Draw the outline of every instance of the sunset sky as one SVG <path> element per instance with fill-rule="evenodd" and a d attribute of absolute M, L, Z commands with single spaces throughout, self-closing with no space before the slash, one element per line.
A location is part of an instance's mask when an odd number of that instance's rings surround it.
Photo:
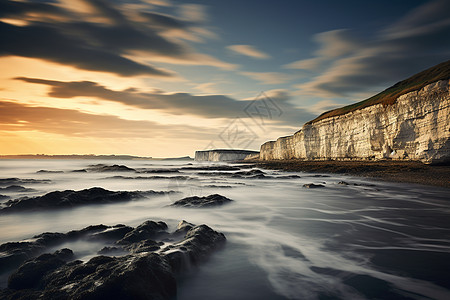
<path fill-rule="evenodd" d="M 244 148 L 257 150 L 263 142 L 294 133 L 305 123 L 324 111 L 364 99 L 407 77 L 450 58 L 450 1 L 324 1 L 278 1 L 226 0 L 222 1 L 116 0 L 0 0 L 0 154 L 125 154 L 156 157 L 193 156 L 194 151 L 215 148 Z"/>

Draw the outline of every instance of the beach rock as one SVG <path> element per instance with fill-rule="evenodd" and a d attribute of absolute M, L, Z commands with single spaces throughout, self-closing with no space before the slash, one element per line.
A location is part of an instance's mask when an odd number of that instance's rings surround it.
<path fill-rule="evenodd" d="M 114 164 L 116 165 L 110 165 L 98 164 L 96 165 L 90 165 L 86 170 L 89 172 L 136 172 L 136 170 L 132 168 L 130 168 L 124 165 L 120 165 Z"/>
<path fill-rule="evenodd" d="M 0 188 L 0 191 L 5 192 L 28 192 L 35 191 L 35 190 L 30 188 L 26 188 L 22 186 L 18 185 L 12 185 L 2 188 Z"/>
<path fill-rule="evenodd" d="M 181 170 L 185 170 L 210 171 L 238 171 L 242 169 L 240 168 L 235 166 L 225 165 L 215 165 L 211 166 L 200 166 L 186 167 L 182 167 Z"/>
<path fill-rule="evenodd" d="M 52 254 L 43 254 L 36 258 L 28 261 L 24 264 L 15 272 L 9 277 L 8 282 L 8 288 L 17 290 L 24 289 L 28 289 L 40 287 L 42 278 L 47 274 L 65 264 L 65 260 L 66 261 L 70 260 L 73 256 L 72 250 L 65 248 L 66 249 L 59 250 Z"/>
<path fill-rule="evenodd" d="M 50 183 L 51 181 L 47 179 L 30 179 L 10 178 L 0 178 L 0 186 L 20 185 L 23 184 L 41 184 Z"/>
<path fill-rule="evenodd" d="M 227 241 L 223 234 L 216 231 L 205 225 L 201 225 L 190 228 L 182 241 L 166 247 L 160 253 L 165 256 L 174 271 L 179 272 L 190 267 L 190 265 L 199 263 L 210 255 L 212 251 L 222 246 Z"/>
<path fill-rule="evenodd" d="M 0 194 L 0 200 L 8 200 L 12 197 L 9 196 Z"/>
<path fill-rule="evenodd" d="M 35 172 L 39 174 L 40 173 L 56 173 L 54 174 L 59 173 L 64 173 L 64 171 L 60 171 L 46 170 L 38 170 L 40 171 Z"/>
<path fill-rule="evenodd" d="M 90 239 L 93 240 L 107 240 L 116 241 L 121 239 L 128 233 L 133 230 L 133 228 L 122 224 L 118 224 L 110 228 L 108 228 L 100 232 L 97 232 L 90 235 Z"/>
<path fill-rule="evenodd" d="M 171 267 L 164 258 L 154 253 L 151 253 L 144 256 L 136 255 L 132 255 L 117 257 L 98 256 L 93 258 L 84 264 L 66 264 L 54 272 L 46 276 L 45 283 L 41 293 L 42 299 L 159 299 L 173 299 L 176 295 L 176 282 Z"/>
<path fill-rule="evenodd" d="M 111 203 L 128 201 L 150 195 L 160 195 L 165 193 L 163 192 L 149 191 L 135 191 L 131 192 L 127 191 L 110 191 L 97 187 L 77 191 L 71 190 L 50 192 L 42 196 L 28 198 L 26 197 L 8 201 L 2 210 L 3 212 L 48 209 L 72 207 L 81 205 Z"/>
<path fill-rule="evenodd" d="M 123 238 L 118 241 L 117 240 L 117 244 L 124 245 L 128 245 L 134 243 L 139 242 L 146 239 L 154 239 L 169 235 L 167 231 L 168 227 L 166 223 L 162 222 L 147 221 L 145 222 L 126 234 Z"/>
<path fill-rule="evenodd" d="M 218 194 L 212 194 L 212 195 L 201 197 L 195 196 L 184 198 L 173 203 L 171 206 L 190 207 L 196 207 L 200 208 L 205 207 L 210 207 L 222 205 L 226 203 L 232 202 L 233 200 Z"/>
<path fill-rule="evenodd" d="M 349 183 L 344 181 L 341 181 L 337 183 L 340 185 L 347 185 L 345 186 L 349 185 Z"/>
<path fill-rule="evenodd" d="M 117 257 L 97 256 L 84 263 L 78 260 L 69 262 L 73 254 L 71 250 L 64 249 L 51 254 L 45 254 L 26 262 L 15 272 L 9 278 L 8 288 L 0 291 L 0 299 L 174 299 L 176 295 L 176 284 L 175 275 L 191 265 L 196 264 L 204 260 L 215 250 L 220 248 L 226 241 L 225 236 L 205 225 L 196 226 L 183 220 L 178 225 L 176 233 L 181 234 L 185 232 L 182 239 L 160 250 L 165 243 L 147 238 L 148 234 L 141 234 L 145 231 L 157 234 L 167 231 L 167 225 L 162 222 L 146 221 L 129 233 L 137 231 L 142 239 L 125 246 L 132 253 Z M 120 252 L 120 247 L 105 247 L 100 251 L 108 253 Z M 83 233 L 91 233 L 96 230 L 100 230 L 102 226 L 89 226 Z M 122 225 L 114 228 L 122 228 L 127 226 Z"/>
<path fill-rule="evenodd" d="M 105 246 L 100 250 L 96 253 L 99 254 L 104 255 L 113 256 L 117 254 L 118 255 L 122 255 L 126 253 L 122 247 L 109 246 Z"/>
<path fill-rule="evenodd" d="M 303 187 L 306 188 L 311 188 L 309 189 L 316 188 L 324 188 L 325 186 L 321 184 L 317 184 L 311 183 L 309 184 L 304 184 Z"/>

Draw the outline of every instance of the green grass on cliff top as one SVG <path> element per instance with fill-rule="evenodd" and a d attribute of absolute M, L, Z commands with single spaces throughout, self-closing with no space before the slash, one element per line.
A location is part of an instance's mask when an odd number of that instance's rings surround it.
<path fill-rule="evenodd" d="M 450 60 L 449 60 L 423 71 L 397 83 L 391 87 L 367 99 L 357 103 L 333 110 L 327 111 L 311 121 L 310 121 L 305 124 L 311 124 L 320 120 L 341 115 L 370 106 L 378 104 L 383 104 L 383 106 L 388 106 L 394 104 L 399 96 L 406 94 L 406 93 L 418 90 L 431 83 L 441 80 L 450 79 Z"/>

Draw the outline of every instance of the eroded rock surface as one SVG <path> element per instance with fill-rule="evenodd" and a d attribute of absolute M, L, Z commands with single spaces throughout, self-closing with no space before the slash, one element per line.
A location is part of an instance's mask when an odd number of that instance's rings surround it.
<path fill-rule="evenodd" d="M 78 191 L 70 190 L 50 192 L 42 196 L 34 197 L 26 197 L 7 201 L 4 208 L 1 210 L 2 212 L 23 211 L 46 209 L 63 208 L 91 204 L 98 204 L 122 202 L 153 195 L 162 195 L 167 192 L 149 191 L 111 191 L 96 187 Z"/>
<path fill-rule="evenodd" d="M 175 232 L 171 233 L 167 232 L 167 225 L 163 222 L 147 221 L 137 227 L 130 230 L 121 238 L 113 242 L 112 246 L 105 247 L 101 251 L 105 253 L 112 253 L 116 254 L 125 251 L 125 255 L 114 257 L 102 255 L 93 258 L 86 262 L 77 260 L 71 261 L 73 254 L 70 249 L 59 250 L 52 254 L 44 254 L 30 259 L 23 264 L 10 276 L 7 288 L 0 291 L 0 299 L 159 299 L 174 299 L 176 295 L 176 282 L 175 275 L 192 265 L 199 263 L 224 244 L 226 239 L 223 234 L 215 231 L 206 225 L 197 226 L 185 221 L 180 222 Z M 132 228 L 124 225 L 109 226 L 101 225 L 96 225 L 77 231 L 72 231 L 65 234 L 61 233 L 43 233 L 37 240 L 44 238 L 47 242 L 56 240 L 62 242 L 68 238 L 79 237 L 105 237 L 109 239 L 120 236 L 105 234 L 124 228 Z M 31 242 L 27 244 L 20 244 L 24 247 L 30 247 L 35 245 Z M 152 239 L 164 238 L 164 242 Z"/>
<path fill-rule="evenodd" d="M 224 196 L 217 194 L 212 194 L 212 195 L 201 197 L 196 196 L 188 197 L 179 200 L 170 205 L 172 206 L 187 207 L 197 207 L 201 208 L 206 207 L 210 207 L 222 205 L 234 201 Z"/>

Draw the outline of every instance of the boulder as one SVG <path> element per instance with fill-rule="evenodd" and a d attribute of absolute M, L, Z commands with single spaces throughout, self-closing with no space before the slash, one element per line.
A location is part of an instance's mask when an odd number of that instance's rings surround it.
<path fill-rule="evenodd" d="M 212 195 L 201 197 L 195 196 L 184 198 L 173 203 L 171 206 L 188 207 L 200 207 L 198 208 L 206 207 L 210 207 L 222 205 L 233 201 L 233 200 L 218 194 L 212 194 Z"/>

